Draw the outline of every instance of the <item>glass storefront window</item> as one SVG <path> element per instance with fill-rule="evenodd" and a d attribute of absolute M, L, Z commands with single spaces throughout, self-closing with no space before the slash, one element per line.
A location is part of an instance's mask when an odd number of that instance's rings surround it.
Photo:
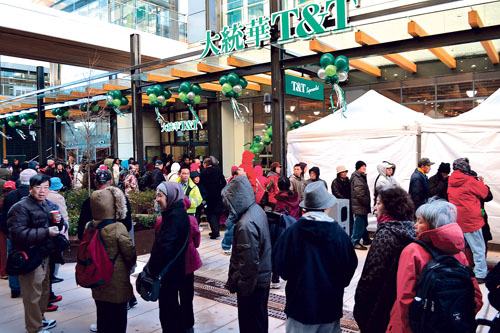
<path fill-rule="evenodd" d="M 255 5 L 248 8 L 248 19 L 251 20 L 255 18 L 257 18 L 264 15 L 264 5 L 262 4 L 257 4 L 259 5 Z"/>
<path fill-rule="evenodd" d="M 254 18 L 265 15 L 269 15 L 269 0 L 222 0 L 222 7 L 224 15 L 222 15 L 222 26 L 231 25 L 235 23 L 239 23 L 246 24 L 250 22 Z"/>

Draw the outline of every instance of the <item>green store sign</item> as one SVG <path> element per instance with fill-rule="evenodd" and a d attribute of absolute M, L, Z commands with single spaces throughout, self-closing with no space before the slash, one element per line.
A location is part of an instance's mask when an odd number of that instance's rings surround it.
<path fill-rule="evenodd" d="M 250 47 L 255 47 L 259 48 L 269 43 L 271 38 L 271 26 L 278 23 L 280 34 L 277 44 L 282 44 L 294 41 L 296 39 L 306 40 L 316 36 L 326 35 L 336 31 L 348 28 L 348 4 L 349 0 L 327 0 L 324 7 L 316 3 L 312 3 L 303 7 L 298 7 L 273 13 L 270 18 L 262 16 L 252 19 L 250 23 L 244 25 L 240 23 L 235 23 L 231 26 L 225 26 L 218 34 L 208 29 L 206 32 L 204 53 L 203 51 L 201 58 L 213 55 L 222 55 Z M 326 21 L 332 22 L 332 25 L 329 29 L 324 27 Z M 359 0 L 353 0 L 355 5 L 359 7 Z M 299 23 L 294 27 L 292 24 L 294 19 Z"/>
<path fill-rule="evenodd" d="M 317 100 L 324 100 L 324 87 L 322 83 L 311 80 L 306 79 L 289 75 L 285 75 L 285 88 L 286 94 Z"/>

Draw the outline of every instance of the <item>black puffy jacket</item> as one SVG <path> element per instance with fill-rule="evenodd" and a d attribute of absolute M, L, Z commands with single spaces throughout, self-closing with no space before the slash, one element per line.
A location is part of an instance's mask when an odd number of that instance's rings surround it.
<path fill-rule="evenodd" d="M 7 223 L 7 216 L 10 209 L 13 205 L 20 201 L 21 198 L 29 195 L 29 186 L 20 184 L 15 190 L 13 190 L 5 196 L 2 208 L 0 214 L 0 222 L 2 231 L 7 235 L 9 233 Z"/>
<path fill-rule="evenodd" d="M 366 174 L 364 174 L 359 171 L 356 171 L 352 174 L 350 183 L 351 187 L 351 202 L 352 210 L 353 214 L 360 215 L 366 215 L 371 212 L 370 197 L 370 191 L 367 183 L 367 179 Z"/>
<path fill-rule="evenodd" d="M 207 205 L 206 212 L 209 214 L 217 214 L 221 213 L 224 207 L 223 206 L 221 194 L 222 189 L 226 186 L 226 181 L 223 174 L 219 168 L 213 167 L 207 167 L 201 174 L 200 180 L 200 184 L 203 185 L 207 193 L 206 201 Z"/>
<path fill-rule="evenodd" d="M 255 196 L 251 185 L 247 177 L 234 177 L 222 191 L 222 196 L 224 203 L 229 211 L 233 214 L 238 217 L 234 230 L 233 243 L 233 248 L 230 260 L 228 279 L 226 286 L 229 291 L 238 293 L 243 296 L 248 296 L 254 291 L 255 287 L 265 288 L 269 288 L 271 273 L 271 241 L 267 219 L 266 215 L 260 206 L 255 203 Z"/>

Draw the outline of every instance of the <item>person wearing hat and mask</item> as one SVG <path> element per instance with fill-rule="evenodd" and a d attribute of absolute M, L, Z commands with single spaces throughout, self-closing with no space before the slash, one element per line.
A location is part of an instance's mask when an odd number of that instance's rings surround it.
<path fill-rule="evenodd" d="M 2 209 L 0 213 L 0 223 L 4 232 L 9 236 L 9 229 L 7 223 L 7 215 L 10 209 L 13 205 L 19 201 L 24 197 L 28 196 L 30 192 L 29 188 L 30 184 L 30 178 L 38 174 L 33 169 L 26 169 L 20 173 L 19 179 L 20 185 L 3 197 L 4 199 Z M 20 285 L 19 281 L 18 276 L 8 276 L 9 286 L 11 290 L 11 298 L 16 298 L 20 296 Z M 11 238 L 7 238 L 7 249 L 9 252 L 12 247 L 12 242 Z"/>
<path fill-rule="evenodd" d="M 450 171 L 451 171 L 449 163 L 444 163 L 440 163 L 437 173 L 433 176 L 429 178 L 429 189 L 430 197 L 436 196 L 441 199 L 448 200 L 447 190 L 448 188 L 448 179 Z"/>
<path fill-rule="evenodd" d="M 370 245 L 371 243 L 367 229 L 368 223 L 368 215 L 371 211 L 370 198 L 370 191 L 367 183 L 366 168 L 366 164 L 362 161 L 357 161 L 355 165 L 356 171 L 351 176 L 351 205 L 354 216 L 354 220 L 352 236 L 352 240 L 355 249 L 362 250 L 368 250 L 364 245 Z M 359 242 L 363 239 L 363 245 Z"/>
<path fill-rule="evenodd" d="M 272 252 L 273 268 L 287 282 L 286 289 L 286 305 L 284 311 L 287 315 L 286 332 L 340 332 L 340 319 L 343 315 L 343 302 L 344 288 L 349 285 L 357 266 L 358 260 L 349 237 L 341 227 L 328 214 L 330 208 L 335 204 L 336 200 L 319 181 L 306 186 L 304 193 L 304 200 L 299 204 L 306 212 L 297 222 L 290 226 L 278 240 Z"/>
<path fill-rule="evenodd" d="M 280 176 L 281 170 L 281 166 L 279 162 L 273 162 L 270 167 L 271 170 L 269 172 L 267 176 L 267 179 L 264 185 L 268 193 L 268 197 L 269 205 L 274 210 L 276 203 L 277 202 L 275 197 L 278 193 L 279 191 L 278 184 L 277 184 Z"/>
<path fill-rule="evenodd" d="M 328 190 L 327 183 L 322 179 L 320 179 L 320 171 L 319 167 L 313 167 L 309 169 L 309 176 L 311 177 L 304 182 L 305 185 L 303 186 L 307 187 L 310 184 L 314 182 L 318 182 L 318 181 L 322 182 L 327 190 Z"/>
<path fill-rule="evenodd" d="M 418 162 L 418 166 L 413 173 L 410 180 L 409 191 L 408 191 L 414 203 L 416 209 L 426 202 L 430 196 L 429 189 L 429 181 L 427 175 L 431 169 L 431 165 L 436 164 L 428 158 L 423 157 Z"/>

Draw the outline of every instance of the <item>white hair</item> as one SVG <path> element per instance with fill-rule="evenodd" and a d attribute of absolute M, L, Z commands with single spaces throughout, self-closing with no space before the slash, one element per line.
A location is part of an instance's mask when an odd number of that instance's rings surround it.
<path fill-rule="evenodd" d="M 430 199 L 427 203 L 422 205 L 417 209 L 416 214 L 417 217 L 420 216 L 429 224 L 430 229 L 435 229 L 448 224 L 456 222 L 457 214 L 457 209 L 455 205 L 444 200 Z"/>

